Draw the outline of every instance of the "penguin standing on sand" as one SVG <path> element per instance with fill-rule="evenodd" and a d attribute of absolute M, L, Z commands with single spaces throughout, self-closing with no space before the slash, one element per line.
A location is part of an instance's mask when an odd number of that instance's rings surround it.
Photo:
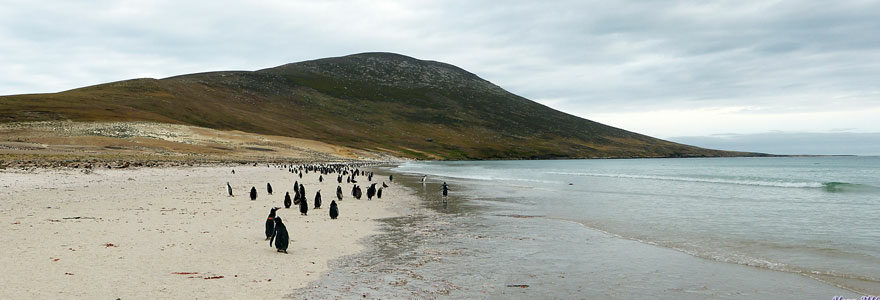
<path fill-rule="evenodd" d="M 372 200 L 372 197 L 375 196 L 376 192 L 376 183 L 373 183 L 367 190 L 367 194 L 368 200 Z"/>
<path fill-rule="evenodd" d="M 250 196 L 251 200 L 256 200 L 257 196 L 257 192 L 255 188 L 255 187 L 252 186 L 252 189 L 250 191 Z"/>
<path fill-rule="evenodd" d="M 331 201 L 329 213 L 331 219 L 337 219 L 337 218 L 339 214 L 338 207 L 336 203 L 336 201 Z"/>
<path fill-rule="evenodd" d="M 275 232 L 275 222 L 274 220 L 276 216 L 276 212 L 278 208 L 274 207 L 270 209 L 270 212 L 266 221 L 265 228 L 266 241 L 267 240 L 269 240 Z"/>
<path fill-rule="evenodd" d="M 382 185 L 382 187 L 385 188 L 389 187 L 388 186 L 383 180 Z"/>
<path fill-rule="evenodd" d="M 232 173 L 233 174 L 235 174 L 235 170 L 233 168 Z"/>
<path fill-rule="evenodd" d="M 287 249 L 289 244 L 289 236 L 285 226 L 282 222 L 281 217 L 275 217 L 275 226 L 274 233 L 270 240 L 270 247 L 274 242 L 277 252 L 287 253 Z"/>
<path fill-rule="evenodd" d="M 342 175 L 339 175 L 337 178 L 338 183 L 341 183 L 342 181 Z"/>
<path fill-rule="evenodd" d="M 283 203 L 286 209 L 289 209 L 291 205 L 291 198 L 288 191 L 286 194 Z"/>
<path fill-rule="evenodd" d="M 307 216 L 308 208 L 307 201 L 304 195 L 299 204 L 299 208 L 302 216 Z"/>
<path fill-rule="evenodd" d="M 267 183 L 267 193 L 270 195 L 272 195 L 273 192 L 272 187 L 270 183 Z"/>
<path fill-rule="evenodd" d="M 295 192 L 298 191 L 299 186 L 298 181 L 295 181 L 294 186 L 294 188 L 293 186 Z"/>
<path fill-rule="evenodd" d="M 298 206 L 301 200 L 301 196 L 298 189 L 294 189 L 295 195 L 293 199 L 293 204 Z"/>
<path fill-rule="evenodd" d="M 320 190 L 318 190 L 315 197 L 314 202 L 314 209 L 320 209 L 321 207 L 321 203 L 322 199 L 321 195 Z"/>
<path fill-rule="evenodd" d="M 305 202 L 306 198 L 306 193 L 304 187 L 305 186 L 301 184 L 299 187 L 301 189 L 299 190 L 300 196 L 302 201 Z"/>
<path fill-rule="evenodd" d="M 376 195 L 378 199 L 381 199 L 382 195 L 383 188 L 379 188 Z"/>
<path fill-rule="evenodd" d="M 355 195 L 354 195 L 356 199 L 360 200 L 362 196 L 362 191 L 361 187 L 356 185 L 355 188 Z"/>
<path fill-rule="evenodd" d="M 323 176 L 321 175 L 319 175 L 319 182 L 323 182 Z"/>
<path fill-rule="evenodd" d="M 228 195 L 229 196 L 234 196 L 232 190 L 231 186 L 228 181 L 226 186 Z"/>
<path fill-rule="evenodd" d="M 389 175 L 389 182 L 393 182 L 393 175 Z"/>
<path fill-rule="evenodd" d="M 337 186 L 336 194 L 337 198 L 337 199 L 341 201 L 343 198 L 343 193 L 341 187 L 342 186 Z"/>

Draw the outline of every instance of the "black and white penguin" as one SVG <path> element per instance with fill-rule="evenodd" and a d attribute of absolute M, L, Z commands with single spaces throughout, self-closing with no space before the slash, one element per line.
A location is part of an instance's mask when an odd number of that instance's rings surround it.
<path fill-rule="evenodd" d="M 252 189 L 250 191 L 250 196 L 251 200 L 256 200 L 257 196 L 257 192 L 255 188 L 255 187 L 252 186 Z"/>
<path fill-rule="evenodd" d="M 291 204 L 291 198 L 288 191 L 287 193 L 286 191 L 285 197 L 283 203 L 284 207 L 288 209 L 290 208 Z"/>
<path fill-rule="evenodd" d="M 373 175 L 372 171 L 368 176 L 368 181 L 372 181 Z"/>
<path fill-rule="evenodd" d="M 321 195 L 320 190 L 318 190 L 315 197 L 314 202 L 314 209 L 320 209 L 321 207 L 321 203 L 322 199 Z"/>
<path fill-rule="evenodd" d="M 342 181 L 342 175 L 339 175 L 337 178 L 338 183 L 341 183 Z"/>
<path fill-rule="evenodd" d="M 298 191 L 299 187 L 298 181 L 295 181 L 293 189 L 295 190 L 293 191 Z"/>
<path fill-rule="evenodd" d="M 376 195 L 377 197 L 377 198 L 381 199 L 382 198 L 382 194 L 383 188 L 379 188 Z"/>
<path fill-rule="evenodd" d="M 275 226 L 275 222 L 274 220 L 276 216 L 276 212 L 278 208 L 274 207 L 270 209 L 270 212 L 266 221 L 265 228 L 266 241 L 267 240 L 271 238 L 275 231 L 274 224 Z"/>
<path fill-rule="evenodd" d="M 272 195 L 273 192 L 272 187 L 270 183 L 267 183 L 267 193 L 270 195 Z"/>
<path fill-rule="evenodd" d="M 360 200 L 362 196 L 362 191 L 361 187 L 356 185 L 355 188 L 355 195 L 354 195 L 356 199 Z"/>
<path fill-rule="evenodd" d="M 293 199 L 293 204 L 295 205 L 299 205 L 301 198 L 301 196 L 298 189 L 293 191 L 296 193 Z"/>
<path fill-rule="evenodd" d="M 442 194 L 445 198 L 448 194 L 448 192 L 449 188 L 446 182 L 443 182 L 442 187 Z"/>
<path fill-rule="evenodd" d="M 339 214 L 338 207 L 336 203 L 336 201 L 331 201 L 329 213 L 331 219 L 337 219 L 337 218 Z"/>
<path fill-rule="evenodd" d="M 343 198 L 343 193 L 341 187 L 342 186 L 337 186 L 336 194 L 337 198 L 337 199 L 341 201 Z"/>
<path fill-rule="evenodd" d="M 367 194 L 368 200 L 372 200 L 372 197 L 375 196 L 376 192 L 376 183 L 373 183 L 367 190 Z"/>
<path fill-rule="evenodd" d="M 319 182 L 323 182 L 323 176 L 321 175 L 319 175 Z"/>
<path fill-rule="evenodd" d="M 382 182 L 382 186 L 383 188 L 387 188 L 389 186 L 384 182 Z"/>
<path fill-rule="evenodd" d="M 235 174 L 235 170 L 233 168 L 232 173 L 233 174 Z"/>
<path fill-rule="evenodd" d="M 303 175 L 301 171 L 300 173 L 298 173 L 299 178 L 302 178 L 302 174 Z"/>
<path fill-rule="evenodd" d="M 289 236 L 286 227 L 283 223 L 280 217 L 275 217 L 275 226 L 274 233 L 270 241 L 270 247 L 274 242 L 277 252 L 287 253 L 287 249 L 289 244 Z"/>
<path fill-rule="evenodd" d="M 234 196 L 232 190 L 231 186 L 228 181 L 226 186 L 228 195 L 229 196 Z"/>
<path fill-rule="evenodd" d="M 308 207 L 306 198 L 303 196 L 299 204 L 299 208 L 302 216 L 303 215 L 306 216 L 308 211 Z"/>

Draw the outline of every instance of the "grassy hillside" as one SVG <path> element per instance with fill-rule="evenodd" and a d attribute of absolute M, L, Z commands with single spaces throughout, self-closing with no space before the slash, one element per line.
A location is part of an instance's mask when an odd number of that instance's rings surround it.
<path fill-rule="evenodd" d="M 185 75 L 162 79 L 135 79 L 92 86 L 58 93 L 8 96 L 0 97 L 0 122 L 63 120 L 84 121 L 151 121 L 310 139 L 337 145 L 421 159 L 456 159 L 626 157 L 683 157 L 756 155 L 705 149 L 669 142 L 608 126 L 560 112 L 511 93 L 473 74 L 451 65 L 387 53 L 366 53 L 297 63 L 251 72 L 216 72 Z"/>

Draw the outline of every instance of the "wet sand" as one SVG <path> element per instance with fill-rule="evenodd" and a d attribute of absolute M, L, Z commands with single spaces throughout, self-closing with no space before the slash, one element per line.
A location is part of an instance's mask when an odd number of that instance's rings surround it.
<path fill-rule="evenodd" d="M 37 169 L 33 171 L 0 171 L 0 187 L 4 191 L 0 205 L 0 252 L 5 254 L 0 259 L 4 271 L 0 273 L 0 299 L 44 298 L 146 299 L 155 298 L 219 298 L 278 299 L 295 289 L 305 287 L 328 270 L 328 261 L 363 250 L 364 239 L 378 232 L 379 219 L 404 215 L 417 203 L 416 198 L 394 184 L 385 189 L 381 200 L 355 200 L 350 195 L 351 184 L 341 183 L 346 198 L 339 203 L 340 218 L 332 221 L 328 215 L 330 201 L 335 199 L 336 175 L 331 175 L 320 185 L 314 172 L 301 179 L 283 169 L 258 166 L 115 169 L 98 169 L 88 174 L 72 169 Z M 290 254 L 277 253 L 264 238 L 265 221 L 271 206 L 281 206 L 285 192 L 291 191 L 295 180 L 305 184 L 310 208 L 308 216 L 301 216 L 296 206 L 278 210 L 291 236 Z M 320 188 L 324 209 L 312 209 L 315 193 Z M 259 198 L 252 202 L 247 194 L 252 185 L 258 189 Z M 235 197 L 227 197 L 225 187 L 227 180 L 233 186 Z M 267 195 L 266 182 L 272 183 L 274 195 Z M 362 185 L 366 184 L 366 177 L 359 177 Z M 373 179 L 380 183 L 388 177 Z"/>

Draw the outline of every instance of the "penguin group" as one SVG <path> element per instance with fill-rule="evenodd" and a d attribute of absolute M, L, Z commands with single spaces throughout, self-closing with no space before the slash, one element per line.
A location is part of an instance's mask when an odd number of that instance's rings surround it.
<path fill-rule="evenodd" d="M 352 184 L 351 196 L 356 199 L 362 199 L 362 188 L 358 183 L 359 176 L 367 181 L 369 186 L 366 190 L 368 201 L 374 198 L 381 199 L 383 188 L 389 188 L 386 183 L 382 181 L 381 187 L 377 188 L 377 183 L 373 181 L 375 174 L 358 168 L 358 164 L 324 164 L 290 165 L 278 165 L 277 168 L 285 168 L 295 178 L 293 185 L 293 196 L 289 191 L 285 191 L 281 206 L 272 205 L 265 223 L 264 234 L 266 240 L 280 253 L 287 253 L 290 242 L 290 237 L 286 226 L 279 215 L 282 211 L 282 207 L 287 210 L 293 206 L 298 206 L 301 216 L 308 216 L 309 204 L 306 192 L 304 175 L 311 173 L 317 173 L 317 183 L 324 183 L 324 176 L 331 176 L 335 175 L 337 180 L 336 197 L 329 205 L 328 214 L 331 220 L 339 219 L 340 213 L 339 203 L 344 199 L 343 185 L 343 177 L 346 183 Z M 319 211 L 322 207 L 322 195 L 319 188 L 314 194 L 312 209 Z M 252 186 L 249 192 L 250 199 L 255 202 L 258 197 L 256 186 Z M 233 188 L 230 182 L 226 182 L 226 193 L 228 197 L 234 197 Z M 266 183 L 266 192 L 270 199 L 274 192 L 272 183 Z M 393 176 L 388 177 L 389 182 L 393 181 Z M 231 174 L 236 174 L 235 170 L 231 170 Z"/>

